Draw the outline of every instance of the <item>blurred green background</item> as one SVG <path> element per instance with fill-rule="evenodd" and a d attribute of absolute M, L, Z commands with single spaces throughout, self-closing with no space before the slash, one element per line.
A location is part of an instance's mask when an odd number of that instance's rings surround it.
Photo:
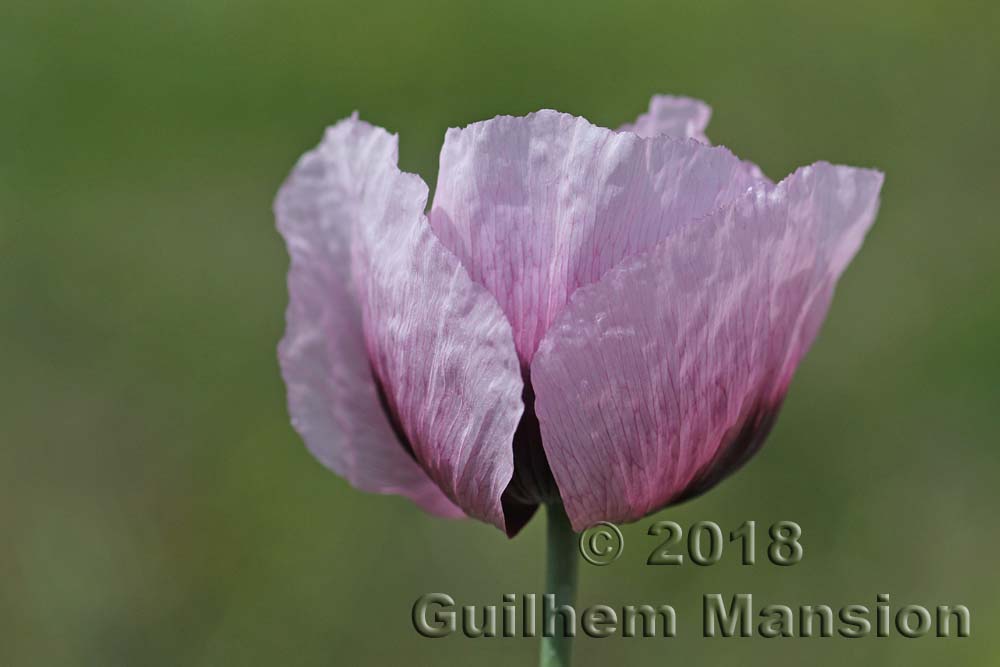
<path fill-rule="evenodd" d="M 541 591 L 543 522 L 537 519 L 513 542 L 488 525 L 432 519 L 403 499 L 360 494 L 312 459 L 289 426 L 274 350 L 283 329 L 287 257 L 269 211 L 275 191 L 299 155 L 318 141 L 324 126 L 358 109 L 364 118 L 400 133 L 402 166 L 434 182 L 443 131 L 472 121 L 551 106 L 612 127 L 636 117 L 657 91 L 702 97 L 715 107 L 709 137 L 758 162 L 772 178 L 817 159 L 882 168 L 887 174 L 881 214 L 864 248 L 842 281 L 827 324 L 800 370 L 770 443 L 748 467 L 712 492 L 655 518 L 718 521 L 727 531 L 745 521 L 795 520 L 804 527 L 805 559 L 793 568 L 739 566 L 733 549 L 717 567 L 654 568 L 642 564 L 657 541 L 644 533 L 652 519 L 625 528 L 626 554 L 610 568 L 581 565 L 580 605 L 671 602 L 681 617 L 678 639 L 581 639 L 577 664 L 890 665 L 1000 665 L 1000 590 L 997 563 L 1000 385 L 1000 158 L 1000 10 L 991 2 L 513 2 L 278 2 L 223 0 L 104 2 L 4 0 L 0 25 L 0 335 L 0 665 L 533 665 L 536 640 L 422 639 L 410 626 L 410 606 L 421 593 L 444 590 L 463 603 L 498 603 L 503 592 Z M 751 592 L 761 602 L 874 605 L 875 593 L 888 592 L 896 604 L 965 603 L 973 612 L 969 639 L 701 639 L 701 594 Z"/>

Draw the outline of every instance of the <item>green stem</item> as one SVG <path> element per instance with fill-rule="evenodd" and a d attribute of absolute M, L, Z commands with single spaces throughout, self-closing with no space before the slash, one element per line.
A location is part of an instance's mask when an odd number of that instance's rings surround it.
<path fill-rule="evenodd" d="M 547 504 L 547 548 L 545 592 L 554 594 L 557 608 L 561 605 L 574 606 L 576 597 L 578 556 L 577 549 L 577 538 L 561 503 Z M 572 636 L 562 635 L 563 625 L 557 622 L 555 636 L 547 637 L 543 634 L 541 642 L 540 667 L 569 667 L 571 662 Z"/>

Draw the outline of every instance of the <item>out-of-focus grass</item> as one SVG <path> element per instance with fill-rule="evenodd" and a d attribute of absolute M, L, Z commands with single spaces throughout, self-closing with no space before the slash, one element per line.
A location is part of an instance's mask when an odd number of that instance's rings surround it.
<path fill-rule="evenodd" d="M 627 554 L 611 568 L 582 568 L 581 604 L 671 601 L 680 613 L 680 637 L 673 640 L 583 640 L 577 650 L 580 665 L 615 664 L 987 664 L 1000 658 L 998 589 L 991 556 L 1000 545 L 996 521 L 1000 378 L 1000 227 L 997 223 L 1000 63 L 998 9 L 986 2 L 700 3 L 286 3 L 199 1 L 149 3 L 10 0 L 0 23 L 0 345 L 5 354 L 0 396 L 0 659 L 3 665 L 530 664 L 537 648 L 532 640 L 424 640 L 410 628 L 409 607 L 421 592 L 443 590 L 468 603 L 497 603 L 503 591 L 539 591 L 542 543 L 538 521 L 511 543 L 486 525 L 430 519 L 401 499 L 361 495 L 311 460 L 288 425 L 273 349 L 282 329 L 286 257 L 269 212 L 273 193 L 299 154 L 318 140 L 323 126 L 355 110 L 400 134 L 403 166 L 433 180 L 444 129 L 494 115 L 554 107 L 614 126 L 639 114 L 654 91 L 695 95 L 715 106 L 710 137 L 759 162 L 773 178 L 816 159 L 879 167 L 888 174 L 879 221 L 841 285 L 825 329 L 803 366 L 769 445 L 743 472 L 699 500 L 659 514 L 682 522 L 713 518 L 725 527 L 793 518 L 806 528 L 806 558 L 796 567 L 649 568 L 640 564 L 654 545 L 643 522 L 626 528 Z M 701 640 L 699 598 L 705 592 L 745 592 L 771 602 L 873 605 L 876 592 L 889 592 L 898 603 L 967 603 L 974 614 L 969 640 Z"/>

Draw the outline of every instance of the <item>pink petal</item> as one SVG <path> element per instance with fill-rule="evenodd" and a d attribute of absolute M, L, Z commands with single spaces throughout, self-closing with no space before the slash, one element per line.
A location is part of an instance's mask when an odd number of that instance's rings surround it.
<path fill-rule="evenodd" d="M 702 101 L 690 98 L 665 95 L 656 95 L 651 98 L 648 112 L 638 117 L 635 123 L 623 125 L 619 130 L 632 132 L 642 137 L 668 136 L 678 138 L 692 138 L 704 143 L 709 143 L 704 131 L 711 117 L 711 107 Z"/>
<path fill-rule="evenodd" d="M 278 348 L 293 424 L 317 458 L 361 490 L 405 495 L 435 514 L 457 517 L 463 514 L 414 458 L 439 456 L 432 470 L 440 482 L 442 471 L 468 475 L 468 481 L 454 482 L 449 475 L 442 486 L 453 499 L 477 480 L 484 485 L 461 499 L 471 503 L 473 515 L 491 514 L 476 503 L 496 487 L 494 506 L 511 475 L 510 438 L 520 412 L 520 381 L 510 331 L 491 296 L 470 282 L 456 260 L 435 241 L 423 215 L 427 189 L 417 177 L 401 173 L 396 166 L 396 138 L 353 117 L 329 129 L 320 146 L 302 158 L 277 197 L 275 211 L 292 260 L 288 281 L 290 297 L 286 334 Z M 426 400 L 418 407 L 411 405 L 413 388 L 422 387 Z M 381 383 L 376 383 L 368 350 L 376 351 Z M 371 240 L 381 234 L 393 250 L 383 257 L 383 247 Z M 465 342 L 475 346 L 457 364 L 454 359 Z M 469 374 L 480 371 L 492 374 L 489 383 Z M 361 302 L 368 296 L 382 300 L 373 306 Z M 489 362 L 513 370 L 503 375 Z M 474 451 L 483 461 L 469 464 Z M 409 420 L 401 425 L 392 410 Z M 420 321 L 413 321 L 414 309 L 420 308 Z M 461 451 L 449 459 L 449 447 Z"/>
<path fill-rule="evenodd" d="M 734 204 L 684 228 L 648 252 L 627 259 L 596 284 L 579 290 L 539 347 L 531 371 L 544 448 L 573 526 L 578 530 L 599 520 L 630 521 L 708 488 L 745 461 L 759 447 L 773 421 L 798 362 L 811 343 L 825 315 L 836 280 L 856 252 L 876 213 L 881 173 L 820 163 L 801 169 L 777 186 L 760 184 Z"/>
<path fill-rule="evenodd" d="M 663 137 L 645 139 L 627 131 L 620 133 L 594 126 L 584 119 L 549 110 L 518 118 L 504 116 L 448 131 L 442 151 L 439 181 L 430 220 L 439 237 L 460 259 L 474 281 L 486 286 L 495 297 L 512 325 L 520 362 L 527 367 L 538 344 L 575 289 L 596 281 L 624 258 L 653 246 L 681 224 L 702 216 L 742 194 L 757 179 L 725 148 L 711 148 L 693 140 L 673 140 Z"/>
<path fill-rule="evenodd" d="M 398 440 L 379 401 L 365 347 L 359 303 L 350 284 L 350 238 L 354 224 L 354 211 L 366 155 L 384 152 L 388 136 L 354 120 L 345 121 L 328 130 L 321 146 L 303 156 L 278 194 L 275 205 L 278 228 L 285 239 L 291 259 L 288 283 L 290 301 L 286 313 L 286 333 L 279 346 L 279 359 L 287 388 L 289 409 L 293 425 L 317 459 L 361 490 L 408 496 L 428 512 L 458 518 L 464 514 L 442 493 Z"/>
<path fill-rule="evenodd" d="M 635 123 L 621 126 L 618 131 L 632 132 L 644 137 L 666 136 L 692 138 L 706 144 L 711 144 L 704 132 L 711 117 L 711 107 L 702 101 L 690 98 L 664 95 L 656 95 L 651 99 L 648 112 L 640 116 Z M 770 182 L 759 167 L 751 161 L 743 161 L 744 168 L 752 180 Z"/>
<path fill-rule="evenodd" d="M 507 524 L 500 499 L 513 473 L 512 439 L 523 409 L 521 398 L 523 385 L 510 327 L 492 294 L 473 282 L 458 261 L 436 238 L 424 215 L 428 188 L 418 176 L 401 172 L 396 166 L 397 138 L 373 129 L 377 150 L 358 156 L 357 166 L 364 169 L 355 206 L 357 219 L 352 254 L 353 276 L 360 300 L 368 357 L 385 395 L 387 405 L 422 467 L 452 501 L 470 515 L 512 532 L 518 528 Z"/>

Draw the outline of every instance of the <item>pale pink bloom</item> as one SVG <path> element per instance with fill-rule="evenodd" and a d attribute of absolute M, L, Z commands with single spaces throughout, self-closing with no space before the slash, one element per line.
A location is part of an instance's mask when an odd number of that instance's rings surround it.
<path fill-rule="evenodd" d="M 293 424 L 317 458 L 361 490 L 405 495 L 433 514 L 481 518 L 513 536 L 541 502 L 561 500 L 576 530 L 602 520 L 627 522 L 706 490 L 745 462 L 765 439 L 799 362 L 818 332 L 838 278 L 860 245 L 876 214 L 882 173 L 820 162 L 798 170 L 775 186 L 756 166 L 706 142 L 709 106 L 688 98 L 654 97 L 648 113 L 617 131 L 596 127 L 584 119 L 546 109 L 520 118 L 503 116 L 447 132 L 441 155 L 439 181 L 429 214 L 424 180 L 397 168 L 397 137 L 352 116 L 328 129 L 320 145 L 302 157 L 278 195 L 274 210 L 291 257 L 287 330 L 278 350 Z"/>

